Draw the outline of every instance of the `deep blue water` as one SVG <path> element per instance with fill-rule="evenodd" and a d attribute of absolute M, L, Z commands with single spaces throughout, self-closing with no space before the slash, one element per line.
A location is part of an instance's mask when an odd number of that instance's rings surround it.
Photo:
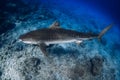
<path fill-rule="evenodd" d="M 95 8 L 101 11 L 101 13 L 108 15 L 108 17 L 111 17 L 112 18 L 119 23 L 120 21 L 120 14 L 119 16 L 120 13 L 120 9 L 119 11 L 120 4 L 119 6 L 120 1 L 118 0 L 108 0 L 110 1 L 104 0 L 96 0 L 98 1 L 94 0 L 90 0 L 92 1 L 86 0 L 82 2 L 89 4 L 87 5 L 91 5 Z M 77 0 L 78 2 L 81 0 Z"/>
<path fill-rule="evenodd" d="M 77 19 L 78 23 L 79 24 L 88 24 L 88 25 L 89 30 L 91 28 L 93 29 L 93 32 L 96 27 L 101 29 L 102 30 L 105 26 L 103 25 L 107 25 L 113 23 L 114 25 L 110 31 L 108 32 L 113 34 L 110 35 L 112 36 L 108 36 L 106 35 L 108 41 L 114 40 L 112 41 L 116 43 L 114 44 L 116 44 L 120 45 L 120 41 L 119 43 L 120 37 L 119 38 L 120 30 L 120 22 L 119 24 L 120 20 L 120 9 L 119 11 L 120 4 L 119 6 L 120 1 L 116 0 L 111 0 L 107 1 L 103 0 L 90 0 L 92 1 L 86 0 L 72 0 L 66 1 L 62 0 L 58 1 L 54 0 L 50 1 L 49 0 L 46 0 L 42 2 L 48 5 L 48 7 L 51 7 L 51 9 L 55 8 L 56 10 L 56 8 L 70 16 L 75 19 Z M 91 24 L 93 24 L 94 25 L 94 29 L 91 27 L 89 25 Z M 90 24 L 86 22 L 88 21 L 89 22 L 90 19 L 91 21 L 91 23 Z M 96 22 L 92 22 L 92 19 L 96 20 L 94 21 Z M 82 21 L 82 19 L 85 19 L 86 21 Z M 119 46 L 118 47 L 119 49 Z"/>
<path fill-rule="evenodd" d="M 106 15 L 108 17 L 112 18 L 112 19 L 116 21 L 114 22 L 119 24 L 120 20 L 120 9 L 119 11 L 120 4 L 119 6 L 120 1 L 118 0 L 108 0 L 110 1 L 104 0 L 72 0 L 66 1 L 62 0 L 58 1 L 54 0 L 50 1 L 49 0 L 45 0 L 42 2 L 56 3 L 56 6 L 57 7 L 58 7 L 57 4 L 60 6 L 64 7 L 69 6 L 69 8 L 72 8 L 74 6 L 79 5 L 78 8 L 81 7 L 84 9 L 85 6 L 88 6 L 88 9 L 94 9 L 98 11 L 102 14 Z M 80 5 L 85 5 L 83 7 Z M 51 4 L 51 5 L 55 5 L 55 4 Z M 75 7 L 74 10 L 76 9 Z M 95 12 L 94 10 L 93 12 Z"/>
<path fill-rule="evenodd" d="M 3 20 L 4 21 L 7 22 L 7 25 L 2 24 L 2 28 L 0 25 L 0 34 L 4 34 L 6 38 L 6 34 L 11 35 L 15 38 L 17 38 L 22 34 L 36 29 L 45 27 L 55 20 L 57 20 L 61 22 L 62 29 L 63 28 L 72 29 L 81 32 L 88 32 L 99 33 L 107 26 L 112 23 L 113 23 L 113 27 L 103 36 L 100 42 L 97 40 L 89 42 L 90 41 L 84 43 L 86 44 L 87 43 L 88 44 L 86 49 L 90 50 L 90 53 L 98 52 L 108 58 L 112 59 L 108 61 L 112 62 L 113 60 L 113 66 L 117 67 L 116 68 L 116 80 L 119 80 L 120 78 L 120 67 L 119 69 L 120 63 L 120 1 L 118 0 L 108 0 L 110 1 L 104 0 L 61 0 L 31 0 L 21 0 L 23 1 L 28 5 L 32 6 L 29 8 L 33 8 L 32 10 L 27 9 L 25 5 L 21 7 L 22 3 L 16 8 L 8 9 L 8 7 L 2 7 L 5 5 L 0 6 L 1 8 L 0 13 L 2 13 L 4 15 L 0 15 L 4 17 L 0 18 L 1 24 Z M 36 16 L 39 16 L 39 14 L 32 14 L 32 17 L 29 17 L 24 19 L 20 17 L 20 18 L 17 16 L 20 16 L 20 13 L 26 15 L 27 15 L 31 12 L 35 13 L 33 12 L 36 10 L 34 10 L 33 6 L 36 6 L 33 4 L 36 4 L 41 10 L 41 6 L 49 11 L 44 12 L 45 15 L 46 13 L 49 17 L 50 18 L 44 17 L 46 18 L 42 20 L 38 20 L 37 21 Z M 24 27 L 20 26 L 20 28 L 17 23 L 17 25 L 18 27 L 16 29 L 14 22 L 19 23 L 16 21 L 17 19 L 24 22 L 28 20 L 31 20 L 32 22 L 31 18 L 33 19 L 33 23 L 43 22 L 42 27 L 38 25 L 35 26 L 31 25 L 30 26 L 31 27 Z M 2 45 L 5 42 L 5 44 L 8 43 L 11 38 L 11 37 L 6 39 L 2 38 L 0 38 L 1 39 L 0 41 L 4 41 L 3 43 L 1 42 L 0 43 L 0 47 L 2 50 Z M 10 18 L 8 17 L 13 14 L 18 17 L 16 20 L 13 16 L 13 21 L 10 23 L 5 20 L 9 19 Z M 64 55 L 65 50 L 61 51 L 59 48 L 52 52 L 57 52 L 58 50 L 58 56 L 60 53 L 64 53 L 61 55 Z M 89 52 L 83 49 L 79 49 L 80 52 L 87 53 Z M 56 15 L 49 14 L 49 12 L 54 12 L 52 13 Z M 62 13 L 66 15 L 59 14 L 60 11 Z M 11 31 L 11 29 L 13 33 L 10 33 L 8 32 Z M 16 35 L 16 33 L 18 30 L 18 35 Z M 24 10 L 25 9 L 21 9 L 25 7 L 26 9 Z M 20 47 L 22 44 L 19 43 Z M 5 15 L 3 13 L 1 12 L 5 12 Z M 19 51 L 21 51 L 18 46 Z M 9 40 L 8 41 L 8 42 L 6 41 L 4 40 Z M 6 0 L 6 2 L 8 1 L 10 0 Z M 12 7 L 14 7 L 14 5 L 12 5 Z M 70 18 L 66 18 L 66 16 L 68 17 Z M 106 54 L 108 55 L 110 56 L 106 56 Z M 11 6 L 11 5 L 10 3 L 9 6 Z M 31 24 L 29 23 L 28 23 L 28 25 Z M 19 10 L 17 9 L 18 7 L 19 9 Z M 7 10 L 8 12 L 8 13 L 6 12 Z M 52 17 L 55 16 L 55 18 Z M 28 26 L 27 25 L 27 24 L 24 25 Z M 6 15 L 7 13 L 7 17 Z M 48 19 L 48 23 L 47 21 Z M 15 27 L 15 31 L 14 29 Z"/>
<path fill-rule="evenodd" d="M 89 29 L 93 32 L 97 32 L 98 33 L 104 28 L 108 25 L 112 23 L 114 24 L 112 28 L 104 35 L 102 39 L 103 39 L 103 43 L 102 43 L 104 47 L 108 49 L 109 56 L 110 54 L 112 58 L 113 59 L 117 62 L 118 66 L 120 62 L 119 56 L 120 58 L 120 4 L 119 6 L 120 2 L 119 0 L 88 0 L 57 0 L 44 0 L 40 2 L 44 3 L 49 9 L 55 9 L 59 10 L 67 15 L 71 17 L 71 19 L 75 19 L 78 25 L 79 23 L 82 28 L 83 23 L 87 25 L 87 29 Z M 78 30 L 78 27 L 74 27 L 74 24 L 73 27 L 76 30 Z M 120 73 L 118 73 L 118 76 L 120 76 Z M 58 18 L 59 20 L 59 17 Z M 69 21 L 68 22 L 69 24 Z"/>

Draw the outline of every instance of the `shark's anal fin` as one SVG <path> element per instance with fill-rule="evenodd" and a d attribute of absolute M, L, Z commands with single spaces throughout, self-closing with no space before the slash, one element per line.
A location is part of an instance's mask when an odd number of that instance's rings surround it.
<path fill-rule="evenodd" d="M 46 50 L 47 46 L 45 43 L 40 43 L 39 46 L 42 52 L 45 56 L 48 56 L 48 54 Z"/>

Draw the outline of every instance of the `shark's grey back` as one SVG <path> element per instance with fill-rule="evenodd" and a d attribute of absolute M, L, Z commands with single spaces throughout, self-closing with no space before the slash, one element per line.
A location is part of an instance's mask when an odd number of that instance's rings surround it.
<path fill-rule="evenodd" d="M 45 29 L 41 29 L 33 31 L 32 31 L 22 36 L 26 38 L 31 38 L 36 40 L 39 41 L 37 40 L 41 41 L 45 41 L 58 40 L 66 40 L 78 38 L 86 38 L 95 37 L 99 35 L 89 34 L 91 33 L 87 34 L 89 33 L 82 33 L 71 30 L 64 29 L 60 28 L 50 29 L 52 28 L 48 29 L 44 28 Z"/>

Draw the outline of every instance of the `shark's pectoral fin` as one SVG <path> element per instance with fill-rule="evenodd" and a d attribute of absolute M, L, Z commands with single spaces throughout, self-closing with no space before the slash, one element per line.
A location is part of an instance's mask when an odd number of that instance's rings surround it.
<path fill-rule="evenodd" d="M 48 54 L 46 50 L 47 46 L 45 43 L 40 43 L 39 46 L 42 52 L 46 57 Z"/>

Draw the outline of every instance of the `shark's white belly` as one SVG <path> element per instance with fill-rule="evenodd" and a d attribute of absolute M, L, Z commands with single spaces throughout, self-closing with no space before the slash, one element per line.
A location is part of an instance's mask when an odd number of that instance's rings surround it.
<path fill-rule="evenodd" d="M 53 41 L 49 41 L 43 42 L 47 45 L 51 44 L 55 44 L 68 43 L 74 42 L 77 43 L 81 43 L 83 41 L 81 40 L 71 39 L 73 40 L 59 40 Z M 40 44 L 42 42 L 30 41 L 21 41 L 27 44 Z"/>
<path fill-rule="evenodd" d="M 58 44 L 65 43 L 78 42 L 77 40 L 75 39 L 71 40 L 65 40 L 53 41 L 45 42 L 46 45 L 53 44 Z M 81 42 L 83 41 L 78 41 Z"/>

